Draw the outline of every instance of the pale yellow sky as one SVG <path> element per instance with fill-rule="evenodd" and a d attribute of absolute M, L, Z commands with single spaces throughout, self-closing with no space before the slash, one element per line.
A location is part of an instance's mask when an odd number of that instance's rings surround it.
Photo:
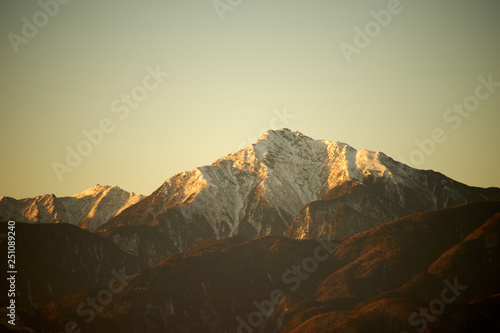
<path fill-rule="evenodd" d="M 0 195 L 20 198 L 50 193 L 60 196 L 76 194 L 97 183 L 119 186 L 129 191 L 149 194 L 175 173 L 205 165 L 252 142 L 260 135 L 261 129 L 287 127 L 317 139 L 346 142 L 356 148 L 380 151 L 421 169 L 433 169 L 468 185 L 500 187 L 499 158 L 500 88 L 495 82 L 500 82 L 500 3 L 494 0 L 390 1 L 243 1 L 236 7 L 226 1 L 69 1 L 66 5 L 52 0 L 32 1 L 3 1 L 0 5 L 0 91 L 0 151 L 3 157 L 0 173 Z M 67 161 L 67 148 L 83 153 Z"/>

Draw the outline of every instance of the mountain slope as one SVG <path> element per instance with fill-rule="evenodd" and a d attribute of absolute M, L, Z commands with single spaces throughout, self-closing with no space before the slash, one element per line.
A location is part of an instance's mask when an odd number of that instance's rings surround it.
<path fill-rule="evenodd" d="M 500 328 L 494 314 L 498 314 L 498 294 L 500 290 L 497 282 L 500 275 L 500 253 L 499 248 L 500 202 L 485 202 L 459 206 L 443 210 L 408 216 L 350 238 L 335 251 L 334 257 L 342 263 L 317 285 L 315 307 L 322 306 L 321 310 L 311 314 L 307 308 L 297 309 L 290 317 L 289 323 L 283 327 L 283 332 L 325 332 L 338 331 L 363 332 L 497 332 Z"/>
<path fill-rule="evenodd" d="M 0 197 L 0 221 L 15 220 L 16 222 L 33 223 L 68 223 L 93 232 L 93 231 L 126 208 L 139 202 L 143 197 L 142 195 L 127 192 L 116 186 L 97 185 L 87 190 L 71 197 L 57 197 L 53 194 L 48 194 L 40 196 L 18 200 L 8 197 Z"/>
<path fill-rule="evenodd" d="M 16 303 L 18 307 L 35 308 L 58 296 L 73 292 L 78 289 L 105 286 L 117 274 L 133 274 L 146 265 L 137 258 L 122 251 L 110 240 L 68 224 L 34 224 L 16 223 L 16 263 L 18 272 L 16 282 Z M 7 228 L 7 223 L 0 223 L 3 233 Z M 1 244 L 3 251 L 5 245 Z"/>
<path fill-rule="evenodd" d="M 433 309 L 434 299 L 456 295 L 432 321 L 424 322 L 428 332 L 496 332 L 499 328 L 497 319 L 500 268 L 496 263 L 500 261 L 499 240 L 500 202 L 481 202 L 435 211 L 416 214 L 396 220 L 349 238 L 328 255 L 329 243 L 309 240 L 292 240 L 274 236 L 266 236 L 250 241 L 234 238 L 196 244 L 184 253 L 172 256 L 153 267 L 139 272 L 131 283 L 107 305 L 100 310 L 95 320 L 81 328 L 88 332 L 221 332 L 352 332 L 356 333 L 381 332 L 413 332 L 425 326 L 421 316 L 412 323 L 409 318 L 426 306 Z M 79 319 L 71 310 L 89 294 L 85 292 L 57 299 L 42 307 L 40 312 L 55 325 Z M 454 292 L 448 283 L 460 286 Z M 56 315 L 47 313 L 56 307 Z M 314 257 L 318 263 L 311 266 Z"/>
<path fill-rule="evenodd" d="M 323 199 L 306 204 L 287 230 L 287 236 L 297 238 L 313 238 L 323 235 L 330 235 L 336 238 L 344 238 L 369 229 L 372 227 L 403 216 L 424 211 L 456 206 L 460 204 L 492 199 L 500 190 L 496 188 L 484 188 L 471 187 L 453 180 L 440 173 L 430 170 L 416 170 L 394 160 L 380 153 L 377 159 L 387 168 L 389 175 L 388 179 L 367 177 L 363 179 L 356 179 L 332 189 Z M 347 206 L 360 215 L 357 219 L 341 216 L 336 218 L 335 213 L 340 205 Z M 356 228 L 345 230 L 346 226 L 352 225 L 356 220 L 368 223 L 366 227 Z"/>

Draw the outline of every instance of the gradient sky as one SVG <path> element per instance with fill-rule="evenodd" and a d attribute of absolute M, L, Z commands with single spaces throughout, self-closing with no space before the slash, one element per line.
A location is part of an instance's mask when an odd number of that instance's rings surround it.
<path fill-rule="evenodd" d="M 0 150 L 2 157 L 0 177 L 0 195 L 21 198 L 50 193 L 60 196 L 76 194 L 96 184 L 118 185 L 125 190 L 149 194 L 173 174 L 207 164 L 256 140 L 263 129 L 287 127 L 314 138 L 345 142 L 358 149 L 381 151 L 396 159 L 407 159 L 418 148 L 415 141 L 430 138 L 434 129 L 441 128 L 447 137 L 446 141 L 436 144 L 435 151 L 414 167 L 436 170 L 467 185 L 500 187 L 500 86 L 460 124 L 442 119 L 446 110 L 474 95 L 480 76 L 500 82 L 500 2 L 496 0 L 401 1 L 400 13 L 392 15 L 391 22 L 374 33 L 368 46 L 359 48 L 349 64 L 340 47 L 343 42 L 354 46 L 355 27 L 374 26 L 372 12 L 387 9 L 390 1 L 352 1 L 244 0 L 220 18 L 211 0 L 95 1 L 68 1 L 45 24 L 37 1 L 5 0 L 0 3 L 0 92 Z M 104 118 L 109 118 L 114 127 L 81 163 L 59 181 L 52 167 L 54 161 L 65 164 L 67 145 L 74 148 L 85 138 L 81 131 L 97 128 Z M 141 84 L 149 69 L 158 67 L 169 75 L 123 120 L 112 110 L 111 103 Z M 23 37 L 23 16 L 30 22 L 37 18 L 41 28 L 15 51 L 8 33 Z M 277 119 L 275 113 L 284 111 L 295 118 Z"/>

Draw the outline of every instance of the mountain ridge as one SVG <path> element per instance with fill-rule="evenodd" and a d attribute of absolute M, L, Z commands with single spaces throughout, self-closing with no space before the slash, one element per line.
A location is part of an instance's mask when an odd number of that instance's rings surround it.
<path fill-rule="evenodd" d="M 72 196 L 58 197 L 53 194 L 46 194 L 37 196 L 32 198 L 16 199 L 9 197 L 0 197 L 0 221 L 5 221 L 13 219 L 17 222 L 36 223 L 68 223 L 93 232 L 101 225 L 106 222 L 113 216 L 119 213 L 126 208 L 140 201 L 145 196 L 132 192 L 128 192 L 115 185 L 111 186 L 97 184 L 79 193 Z"/>

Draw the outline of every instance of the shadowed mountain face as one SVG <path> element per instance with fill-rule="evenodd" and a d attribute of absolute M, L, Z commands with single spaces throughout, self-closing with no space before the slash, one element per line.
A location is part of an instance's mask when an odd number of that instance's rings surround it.
<path fill-rule="evenodd" d="M 373 182 L 371 177 L 361 182 L 355 180 L 347 182 L 330 190 L 322 200 L 315 201 L 305 205 L 287 231 L 286 236 L 301 239 L 328 235 L 335 238 L 340 239 L 347 237 L 397 218 L 411 214 L 420 212 L 454 206 L 469 202 L 475 202 L 492 198 L 499 189 L 494 188 L 486 189 L 475 188 L 456 182 L 438 172 L 412 169 L 414 174 L 398 183 L 379 178 Z M 385 156 L 382 159 L 389 170 L 396 170 L 403 165 Z"/>
<path fill-rule="evenodd" d="M 237 237 L 198 243 L 185 252 L 171 256 L 155 266 L 139 272 L 124 289 L 98 311 L 95 317 L 79 315 L 72 310 L 96 291 L 91 288 L 55 299 L 40 308 L 39 313 L 54 328 L 61 328 L 69 321 L 75 321 L 84 332 L 338 332 L 497 332 L 500 328 L 498 319 L 500 286 L 500 202 L 480 202 L 446 209 L 410 215 L 348 238 L 338 247 L 329 241 L 288 239 L 274 236 L 267 236 L 248 241 Z"/>
<path fill-rule="evenodd" d="M 22 308 L 33 309 L 56 297 L 73 292 L 78 289 L 83 289 L 105 285 L 112 279 L 118 276 L 132 274 L 146 266 L 135 257 L 122 251 L 109 240 L 71 225 L 67 224 L 32 224 L 16 223 L 16 264 L 18 271 L 16 282 L 16 292 L 17 306 Z M 2 232 L 6 232 L 7 223 L 1 223 Z M 6 306 L 3 297 L 0 306 Z M 3 243 L 2 250 L 6 249 Z M 3 284 L 5 279 L 1 279 Z"/>

